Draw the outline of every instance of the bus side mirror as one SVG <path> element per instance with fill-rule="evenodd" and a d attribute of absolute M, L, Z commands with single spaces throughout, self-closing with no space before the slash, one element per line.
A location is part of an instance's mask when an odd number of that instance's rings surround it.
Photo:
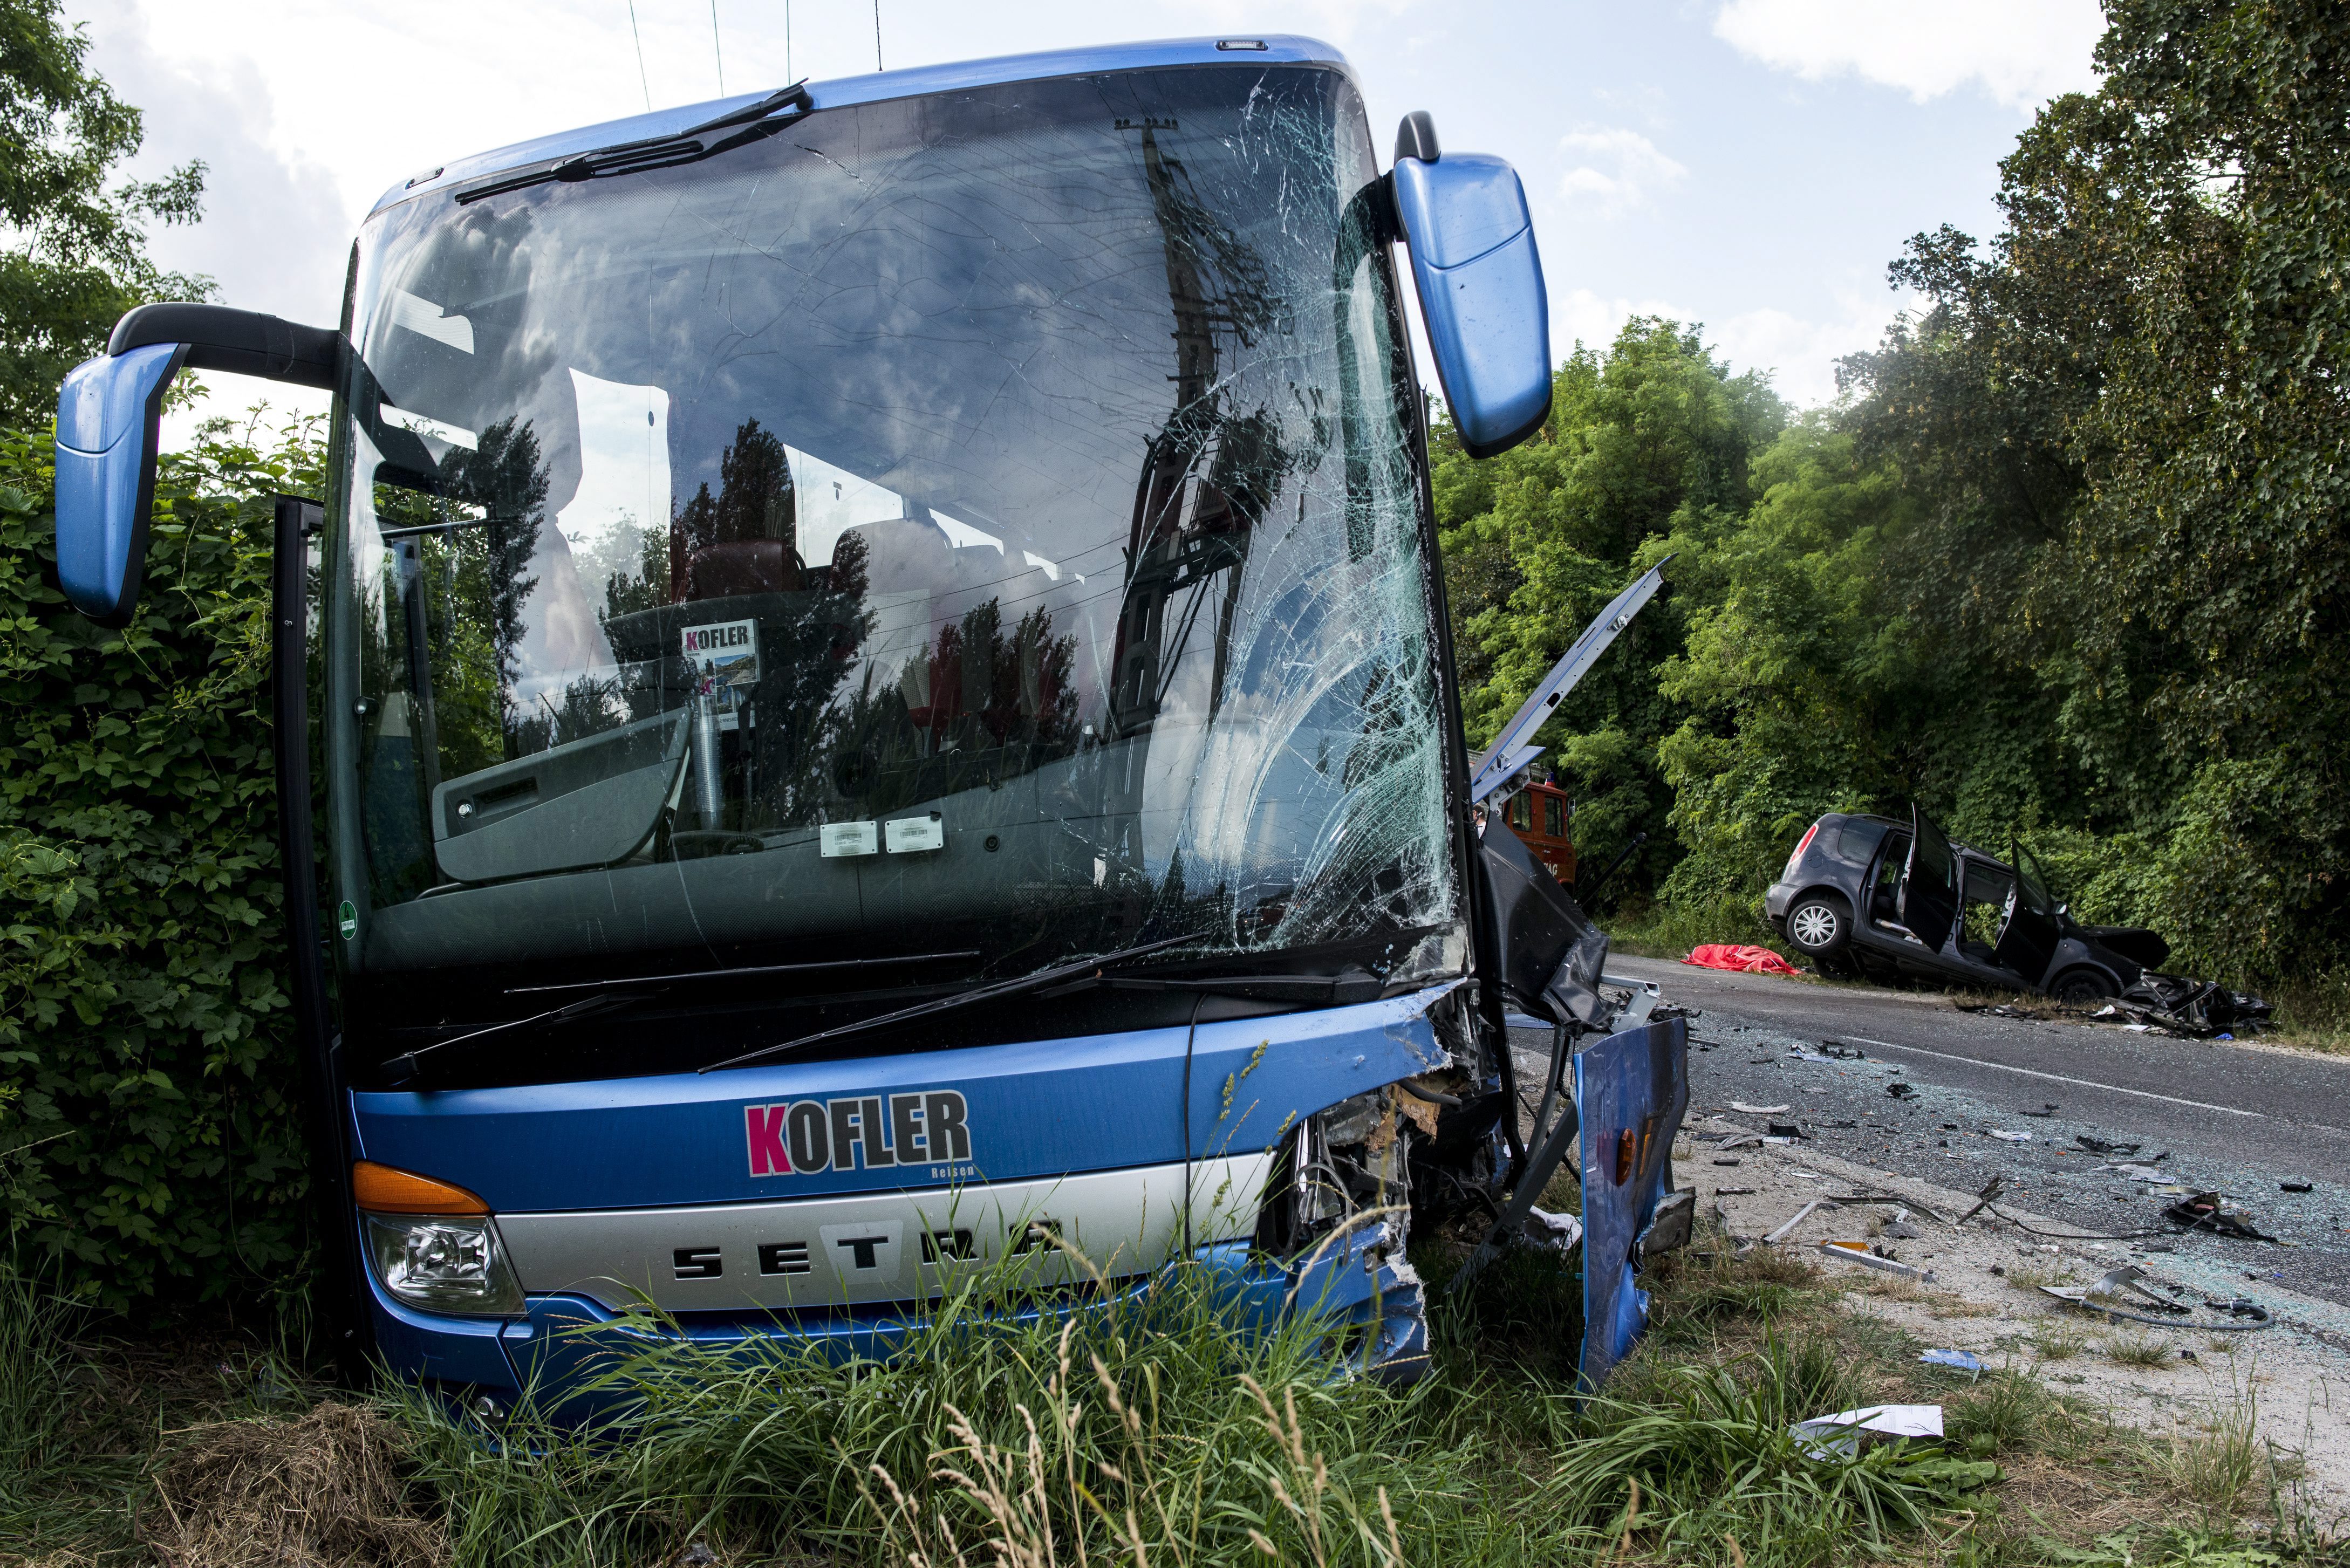
<path fill-rule="evenodd" d="M 58 573 L 68 600 L 80 612 L 106 626 L 126 626 L 135 609 L 142 579 L 163 393 L 182 366 L 232 371 L 323 389 L 334 388 L 343 365 L 344 341 L 339 332 L 297 326 L 269 316 L 215 306 L 164 304 L 138 307 L 122 317 L 110 337 L 107 353 L 71 370 L 59 390 L 55 453 Z"/>
<path fill-rule="evenodd" d="M 68 374 L 59 392 L 55 453 L 57 566 L 61 586 L 73 607 L 105 626 L 120 627 L 129 623 L 141 585 L 162 395 L 185 357 L 183 346 L 160 344 L 88 360 Z"/>
<path fill-rule="evenodd" d="M 1549 412 L 1552 389 L 1546 291 L 1522 182 L 1507 161 L 1481 154 L 1440 155 L 1432 123 L 1424 110 L 1406 117 L 1399 134 L 1391 187 L 1439 378 L 1466 451 L 1474 458 L 1489 457 L 1516 444 L 1538 429 Z"/>

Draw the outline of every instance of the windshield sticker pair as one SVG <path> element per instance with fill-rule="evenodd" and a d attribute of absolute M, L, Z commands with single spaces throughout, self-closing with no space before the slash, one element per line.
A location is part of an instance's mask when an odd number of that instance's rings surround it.
<path fill-rule="evenodd" d="M 972 1175 L 966 1099 L 955 1090 L 747 1106 L 744 1109 L 750 1175 L 759 1177 L 928 1166 L 930 1179 L 951 1179 Z"/>

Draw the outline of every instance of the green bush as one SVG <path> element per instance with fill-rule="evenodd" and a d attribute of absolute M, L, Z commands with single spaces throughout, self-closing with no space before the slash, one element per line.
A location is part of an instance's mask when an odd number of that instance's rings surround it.
<path fill-rule="evenodd" d="M 273 492 L 316 492 L 319 453 L 307 428 L 290 428 L 266 445 L 215 421 L 192 450 L 161 462 L 142 602 L 127 628 L 104 629 L 72 611 L 57 587 L 50 434 L 0 431 L 0 1203 L 15 1247 L 78 1297 L 113 1307 L 144 1297 L 294 1296 L 307 1275 L 306 1167 L 296 1114 L 276 850 L 267 675 Z"/>

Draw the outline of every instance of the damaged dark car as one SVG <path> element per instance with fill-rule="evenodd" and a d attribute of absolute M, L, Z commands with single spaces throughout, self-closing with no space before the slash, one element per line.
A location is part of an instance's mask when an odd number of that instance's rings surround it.
<path fill-rule="evenodd" d="M 2163 938 L 2141 928 L 2085 926 L 2051 893 L 2048 878 L 2020 841 L 2012 841 L 2008 862 L 1950 840 L 1923 811 L 1913 807 L 1908 824 L 1877 815 L 1827 814 L 1812 825 L 1765 895 L 1765 918 L 1825 974 L 1841 978 L 1922 981 L 1937 984 L 2038 992 L 2067 1004 L 2088 1004 L 2119 994 L 2169 954 Z"/>

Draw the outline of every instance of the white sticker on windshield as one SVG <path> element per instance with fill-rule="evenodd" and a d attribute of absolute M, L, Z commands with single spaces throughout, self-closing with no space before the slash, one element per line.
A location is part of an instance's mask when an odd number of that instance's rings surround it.
<path fill-rule="evenodd" d="M 944 846 L 943 821 L 927 815 L 921 817 L 890 820 L 885 824 L 886 847 L 892 854 L 939 850 Z"/>
<path fill-rule="evenodd" d="M 827 857 L 869 856 L 878 853 L 879 846 L 877 823 L 866 822 L 831 823 L 822 825 L 819 835 L 820 857 Z"/>

